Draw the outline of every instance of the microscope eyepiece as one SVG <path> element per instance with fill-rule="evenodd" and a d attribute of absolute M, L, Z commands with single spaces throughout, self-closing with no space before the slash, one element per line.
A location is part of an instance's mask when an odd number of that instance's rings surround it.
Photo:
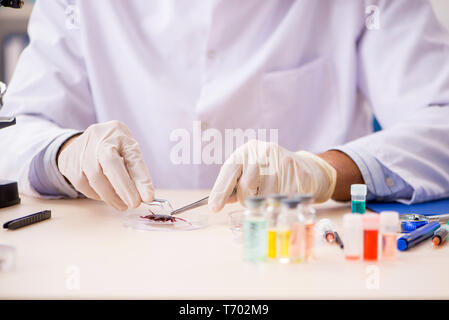
<path fill-rule="evenodd" d="M 14 8 L 18 9 L 23 7 L 24 3 L 24 1 L 22 0 L 0 0 L 0 6 L 8 7 L 13 8 Z"/>

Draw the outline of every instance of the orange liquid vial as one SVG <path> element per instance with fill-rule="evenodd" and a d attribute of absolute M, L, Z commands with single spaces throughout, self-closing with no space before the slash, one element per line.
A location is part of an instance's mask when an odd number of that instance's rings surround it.
<path fill-rule="evenodd" d="M 364 260 L 377 260 L 378 258 L 378 230 L 364 230 Z"/>
<path fill-rule="evenodd" d="M 310 261 L 314 259 L 314 241 L 315 233 L 314 235 L 315 224 L 306 224 L 305 229 L 305 237 L 306 235 L 305 244 L 305 259 Z"/>

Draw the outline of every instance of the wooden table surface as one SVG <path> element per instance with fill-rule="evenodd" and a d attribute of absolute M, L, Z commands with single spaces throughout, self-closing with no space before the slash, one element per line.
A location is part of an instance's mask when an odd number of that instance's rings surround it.
<path fill-rule="evenodd" d="M 316 248 L 316 261 L 294 265 L 281 265 L 274 262 L 255 265 L 244 263 L 242 259 L 242 247 L 235 239 L 228 223 L 228 213 L 242 208 L 237 204 L 230 205 L 218 214 L 210 213 L 209 226 L 203 229 L 185 232 L 138 231 L 124 226 L 124 214 L 116 211 L 101 202 L 90 200 L 44 200 L 23 197 L 20 205 L 0 210 L 0 223 L 48 208 L 52 211 L 52 219 L 13 231 L 2 229 L 0 233 L 0 243 L 13 246 L 16 250 L 16 265 L 12 271 L 0 273 L 0 299 L 348 299 L 394 299 L 398 298 L 419 299 L 449 299 L 449 249 L 447 245 L 434 250 L 429 240 L 406 252 L 399 252 L 396 261 L 379 261 L 373 264 L 362 261 L 351 262 L 344 259 L 343 251 L 336 246 L 321 245 Z M 183 191 L 164 190 L 156 192 L 159 198 L 169 199 L 175 208 L 201 198 L 207 194 L 208 190 Z M 338 228 L 341 224 L 342 215 L 350 210 L 349 204 L 330 202 L 317 206 L 317 219 L 330 218 Z M 194 210 L 208 214 L 207 206 Z M 145 207 L 139 207 L 135 212 L 145 212 Z"/>

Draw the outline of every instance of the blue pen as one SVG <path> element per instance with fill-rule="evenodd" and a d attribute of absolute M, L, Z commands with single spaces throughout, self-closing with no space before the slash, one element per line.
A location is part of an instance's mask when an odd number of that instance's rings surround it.
<path fill-rule="evenodd" d="M 428 221 L 421 220 L 419 221 L 402 221 L 401 224 L 401 232 L 404 233 L 408 233 L 412 232 L 421 227 L 429 223 L 428 222 Z"/>
<path fill-rule="evenodd" d="M 413 246 L 433 236 L 435 230 L 437 230 L 440 226 L 440 222 L 433 221 L 421 227 L 410 233 L 399 238 L 397 242 L 397 247 L 399 251 L 404 251 Z"/>

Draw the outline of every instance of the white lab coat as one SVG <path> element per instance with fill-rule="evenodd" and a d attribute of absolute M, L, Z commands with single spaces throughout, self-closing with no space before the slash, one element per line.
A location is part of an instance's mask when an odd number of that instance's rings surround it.
<path fill-rule="evenodd" d="M 365 1 L 355 0 L 318 1 L 314 0 L 226 0 L 222 1 L 128 0 L 89 1 L 37 0 L 29 27 L 31 43 L 22 54 L 5 100 L 6 106 L 2 114 L 19 114 L 17 126 L 0 131 L 0 174 L 1 178 L 18 179 L 23 193 L 36 195 L 28 180 L 29 163 L 34 156 L 59 135 L 66 133 L 68 129 L 83 130 L 93 123 L 119 119 L 129 127 L 141 147 L 156 188 L 211 188 L 217 174 L 220 164 L 174 164 L 169 156 L 176 141 L 170 141 L 170 136 L 176 128 L 192 131 L 194 121 L 202 121 L 202 129 L 215 128 L 222 132 L 227 128 L 278 128 L 279 144 L 288 149 L 320 152 L 343 144 L 369 153 L 414 188 L 413 202 L 449 196 L 449 36 L 438 23 L 428 2 L 424 0 Z M 367 5 L 375 5 L 379 8 L 380 30 L 370 30 L 365 27 Z M 373 135 L 371 123 L 374 113 L 384 130 Z M 72 28 L 70 15 L 74 7 L 80 14 Z"/>

